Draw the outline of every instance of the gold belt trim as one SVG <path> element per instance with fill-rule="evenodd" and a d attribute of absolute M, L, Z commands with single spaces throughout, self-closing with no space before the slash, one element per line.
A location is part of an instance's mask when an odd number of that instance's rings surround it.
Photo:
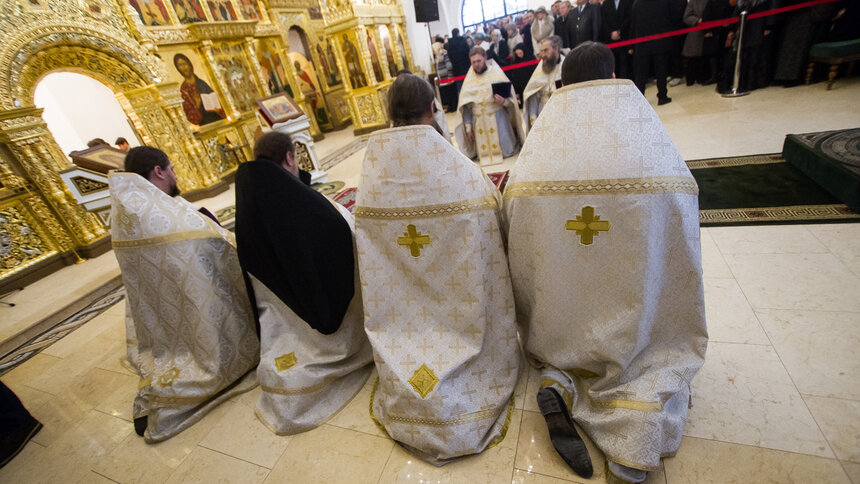
<path fill-rule="evenodd" d="M 466 213 L 474 211 L 497 208 L 497 203 L 494 197 L 488 196 L 461 202 L 444 204 L 421 206 L 398 208 L 380 208 L 360 206 L 356 206 L 354 212 L 355 218 L 379 219 L 402 219 L 429 218 Z"/>
<path fill-rule="evenodd" d="M 447 427 L 466 424 L 498 417 L 498 409 L 488 409 L 457 417 L 441 420 L 416 417 L 409 417 L 387 414 L 386 417 L 391 420 L 396 422 L 410 424 L 433 427 Z"/>
<path fill-rule="evenodd" d="M 603 194 L 617 193 L 628 194 L 650 194 L 677 193 L 698 195 L 698 187 L 693 177 L 652 177 L 650 178 L 632 178 L 556 181 L 534 182 L 518 182 L 506 186 L 503 196 L 506 200 L 517 197 L 564 195 Z"/>
<path fill-rule="evenodd" d="M 664 408 L 663 404 L 660 402 L 633 401 L 627 400 L 614 399 L 612 400 L 591 400 L 591 406 L 595 408 L 611 408 L 609 409 L 621 408 L 646 412 L 662 412 Z"/>
<path fill-rule="evenodd" d="M 112 248 L 116 250 L 130 249 L 153 246 L 189 240 L 212 238 L 222 239 L 221 234 L 211 230 L 194 230 L 190 231 L 177 232 L 146 238 L 122 240 L 112 240 Z"/>
<path fill-rule="evenodd" d="M 173 396 L 151 395 L 151 399 L 152 403 L 167 405 L 196 405 L 214 398 L 218 393 L 201 396 Z"/>
<path fill-rule="evenodd" d="M 326 386 L 331 383 L 332 379 L 326 379 L 320 383 L 311 386 L 293 389 L 289 389 L 277 388 L 264 385 L 260 385 L 262 390 L 265 392 L 288 396 L 295 395 L 300 395 L 314 393 L 322 389 Z"/>

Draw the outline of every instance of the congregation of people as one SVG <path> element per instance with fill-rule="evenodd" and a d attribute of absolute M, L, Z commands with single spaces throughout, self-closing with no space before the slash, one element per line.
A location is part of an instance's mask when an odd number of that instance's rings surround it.
<path fill-rule="evenodd" d="M 561 39 L 563 54 L 585 41 L 598 41 L 607 44 L 693 27 L 703 22 L 738 17 L 743 10 L 751 14 L 802 3 L 801 0 L 584 0 L 553 2 L 549 10 L 543 6 L 515 16 L 508 16 L 469 28 L 461 35 L 459 29 L 454 29 L 451 36 L 435 36 L 433 45 L 438 79 L 466 75 L 468 50 L 475 46 L 484 47 L 488 58 L 503 67 L 541 58 L 540 43 L 554 34 Z M 844 41 L 860 38 L 860 6 L 849 0 L 843 0 L 752 20 L 745 25 L 739 90 L 749 91 L 771 85 L 796 86 L 805 81 L 810 47 L 815 43 Z M 737 53 L 737 23 L 613 49 L 617 77 L 631 79 L 643 93 L 650 78 L 656 81 L 658 105 L 671 102 L 667 88 L 685 84 L 716 85 L 720 92 L 731 90 Z M 442 101 L 452 113 L 456 109 L 459 83 L 448 88 L 441 86 Z M 516 76 L 528 78 L 535 68 L 533 64 L 506 71 L 513 81 Z M 522 86 L 516 91 L 522 103 Z M 823 78 L 824 71 L 815 74 Z"/>

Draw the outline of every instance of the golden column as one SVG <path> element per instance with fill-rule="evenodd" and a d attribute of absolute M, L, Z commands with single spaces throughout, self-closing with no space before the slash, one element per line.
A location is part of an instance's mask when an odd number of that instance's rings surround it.
<path fill-rule="evenodd" d="M 88 246 L 109 234 L 96 216 L 87 212 L 77 204 L 58 175 L 59 171 L 71 166 L 49 131 L 42 117 L 42 109 L 34 107 L 25 107 L 0 112 L 0 141 L 5 142 L 30 180 L 42 195 L 40 199 L 30 201 L 39 217 L 48 225 L 62 250 L 66 251 L 78 246 Z M 8 168 L 4 168 L 4 177 L 13 180 L 7 172 L 11 172 Z"/>
<path fill-rule="evenodd" d="M 212 160 L 199 139 L 194 134 L 183 111 L 183 100 L 181 96 L 179 83 L 168 83 L 156 85 L 162 100 L 161 107 L 172 123 L 172 130 L 180 146 L 184 147 L 189 166 L 193 170 L 199 175 L 199 179 L 203 186 L 207 187 L 220 181 L 220 174 L 216 163 Z"/>
<path fill-rule="evenodd" d="M 269 88 L 267 80 L 262 78 L 262 67 L 259 62 L 257 52 L 257 41 L 254 37 L 249 37 L 244 39 L 243 48 L 249 64 L 252 68 L 252 73 L 259 87 L 262 91 L 264 97 L 272 94 Z"/>
<path fill-rule="evenodd" d="M 212 40 L 203 40 L 200 44 L 200 51 L 206 61 L 207 66 L 210 70 L 211 78 L 215 80 L 218 88 L 217 91 L 223 95 L 227 105 L 227 111 L 229 120 L 235 120 L 239 118 L 241 114 L 231 93 L 227 86 L 227 80 L 223 78 L 221 71 L 217 68 L 217 64 L 212 51 L 213 45 Z"/>

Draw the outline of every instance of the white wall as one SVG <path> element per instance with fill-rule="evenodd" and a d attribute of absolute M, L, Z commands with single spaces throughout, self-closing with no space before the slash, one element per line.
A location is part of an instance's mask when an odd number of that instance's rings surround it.
<path fill-rule="evenodd" d="M 125 137 L 132 147 L 140 145 L 127 120 L 127 116 L 109 88 L 97 81 L 85 75 L 68 72 L 56 72 L 48 75 L 40 81 L 35 90 L 35 103 L 37 107 L 44 108 L 43 116 L 51 133 L 65 154 L 87 148 L 86 141 L 99 137 L 112 144 L 117 137 Z"/>

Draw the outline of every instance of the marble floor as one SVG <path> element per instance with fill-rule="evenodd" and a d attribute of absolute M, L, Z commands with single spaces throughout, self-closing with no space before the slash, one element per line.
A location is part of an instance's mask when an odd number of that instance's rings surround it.
<path fill-rule="evenodd" d="M 705 295 L 710 338 L 706 364 L 693 382 L 693 403 L 680 451 L 648 476 L 648 483 L 772 482 L 860 484 L 860 269 L 860 224 L 702 228 Z M 405 482 L 532 483 L 605 482 L 603 456 L 589 441 L 596 476 L 584 481 L 567 468 L 552 448 L 534 398 L 539 382 L 535 370 L 523 372 L 516 393 L 516 409 L 505 441 L 486 452 L 438 469 L 423 463 L 382 435 L 368 417 L 370 382 L 337 416 L 315 430 L 289 437 L 277 437 L 258 422 L 252 410 L 260 389 L 229 400 L 188 430 L 166 442 L 149 446 L 133 433 L 130 411 L 138 380 L 119 363 L 124 354 L 123 302 L 111 308 L 1 378 L 46 426 L 0 474 L 0 482 Z M 673 103 L 656 108 L 685 159 L 779 152 L 785 134 L 860 126 L 860 78 L 838 80 L 831 92 L 821 84 L 786 89 L 768 88 L 737 99 L 723 99 L 705 87 L 672 87 Z M 46 298 L 73 298 L 85 283 L 111 277 L 119 270 L 111 253 L 63 270 L 10 297 L 22 303 L 15 309 L 0 308 L 1 327 L 13 320 L 18 327 L 37 320 L 52 306 Z M 356 186 L 363 150 L 328 170 L 329 179 Z M 320 153 L 329 154 L 353 140 L 350 131 L 331 134 L 317 145 Z M 232 203 L 231 190 L 202 203 L 214 211 Z M 647 96 L 655 104 L 653 86 Z"/>

